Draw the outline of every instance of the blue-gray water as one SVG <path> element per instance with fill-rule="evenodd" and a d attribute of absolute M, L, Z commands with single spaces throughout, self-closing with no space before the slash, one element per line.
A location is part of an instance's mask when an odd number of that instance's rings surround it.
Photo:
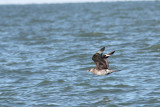
<path fill-rule="evenodd" d="M 73 106 L 108 107 L 160 107 L 160 2 L 114 2 L 112 3 L 100 3 L 68 4 L 20 5 L 1 5 L 0 8 L 0 107 L 34 107 Z M 95 65 L 91 59 L 92 55 L 103 46 L 106 46 L 106 53 L 115 50 L 115 54 L 109 58 L 110 66 L 111 69 L 117 69 L 122 70 L 106 76 L 99 76 L 86 72 L 89 68 L 95 67 Z"/>

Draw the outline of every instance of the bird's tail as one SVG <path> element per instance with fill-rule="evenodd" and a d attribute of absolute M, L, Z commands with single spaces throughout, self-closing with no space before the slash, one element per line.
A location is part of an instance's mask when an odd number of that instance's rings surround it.
<path fill-rule="evenodd" d="M 113 70 L 107 69 L 107 74 L 109 74 L 113 72 L 119 71 L 121 70 Z"/>

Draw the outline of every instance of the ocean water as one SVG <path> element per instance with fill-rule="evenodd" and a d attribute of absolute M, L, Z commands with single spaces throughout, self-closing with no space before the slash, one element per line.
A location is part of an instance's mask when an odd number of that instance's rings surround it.
<path fill-rule="evenodd" d="M 73 106 L 82 107 L 160 107 L 160 2 L 157 1 L 153 2 L 120 2 L 98 3 L 60 4 L 18 5 L 0 5 L 0 107 L 69 107 Z M 110 74 L 111 75 L 99 76 L 85 71 L 96 66 L 95 65 L 91 58 L 94 53 L 104 46 L 106 47 L 105 53 L 115 50 L 115 54 L 108 59 L 110 64 L 110 69 L 117 69 L 121 71 Z"/>

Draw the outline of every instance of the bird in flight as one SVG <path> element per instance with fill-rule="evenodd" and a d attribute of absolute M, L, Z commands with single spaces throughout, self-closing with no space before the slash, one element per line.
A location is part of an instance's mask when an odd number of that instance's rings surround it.
<path fill-rule="evenodd" d="M 107 58 L 113 54 L 114 54 L 115 51 L 109 52 L 111 53 L 103 54 L 103 52 L 105 49 L 105 47 L 102 48 L 98 51 L 92 56 L 92 60 L 95 62 L 96 66 L 96 68 L 92 68 L 89 70 L 87 71 L 93 73 L 97 75 L 107 75 L 113 72 L 118 71 L 120 70 L 110 70 L 109 67 L 109 63 L 107 59 Z"/>

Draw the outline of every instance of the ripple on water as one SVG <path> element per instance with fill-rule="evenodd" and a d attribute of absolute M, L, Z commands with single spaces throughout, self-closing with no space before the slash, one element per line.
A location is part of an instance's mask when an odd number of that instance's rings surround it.
<path fill-rule="evenodd" d="M 159 40 L 160 28 L 159 24 L 160 20 L 159 15 L 160 17 L 160 3 L 156 1 L 157 2 L 130 2 L 98 3 L 67 4 L 37 5 L 25 5 L 21 6 L 17 5 L 8 5 L 0 6 L 0 41 L 0 94 L 0 106 L 13 106 L 17 107 L 26 106 L 28 107 L 33 106 L 84 106 L 115 107 L 124 106 L 131 107 L 144 106 L 146 107 L 159 106 L 160 102 L 159 89 L 160 78 L 159 74 L 160 56 L 159 52 L 160 50 Z M 110 68 L 113 69 L 122 70 L 120 72 L 116 72 L 105 76 L 98 76 L 85 71 L 95 66 L 95 64 L 92 60 L 91 56 L 103 46 L 106 46 L 106 53 L 114 50 L 117 52 L 109 58 Z"/>

